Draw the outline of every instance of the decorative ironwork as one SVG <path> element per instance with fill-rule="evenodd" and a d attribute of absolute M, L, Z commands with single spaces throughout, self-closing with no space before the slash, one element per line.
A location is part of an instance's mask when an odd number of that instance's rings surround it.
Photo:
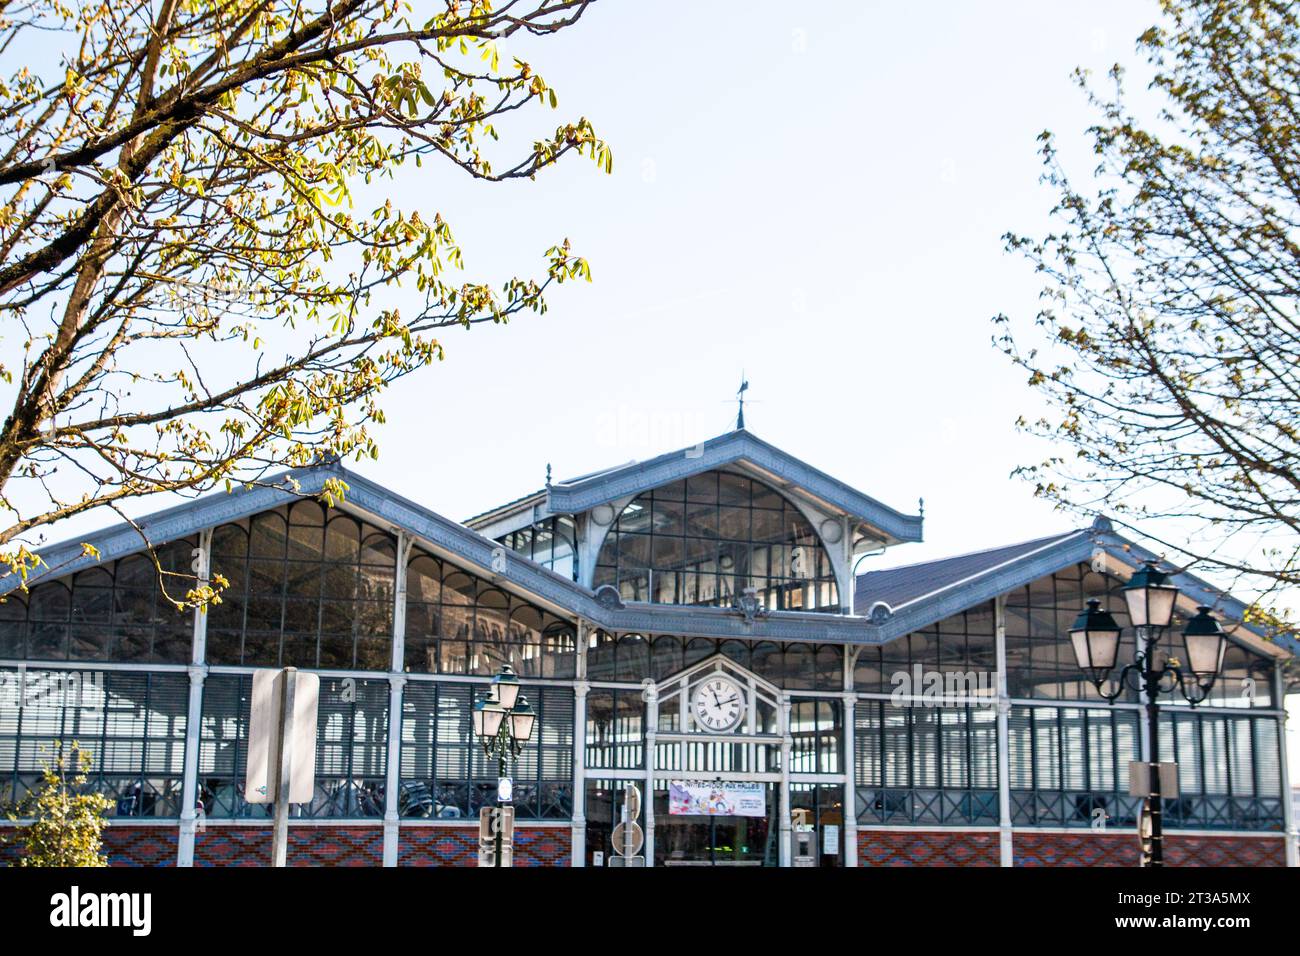
<path fill-rule="evenodd" d="M 768 616 L 768 611 L 761 602 L 757 594 L 757 589 L 753 587 L 746 587 L 741 594 L 737 595 L 733 600 L 733 609 L 739 611 L 747 624 L 753 624 L 755 620 Z"/>

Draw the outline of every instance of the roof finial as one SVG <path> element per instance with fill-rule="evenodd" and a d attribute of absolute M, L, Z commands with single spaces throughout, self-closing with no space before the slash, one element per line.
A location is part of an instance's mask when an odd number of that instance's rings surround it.
<path fill-rule="evenodd" d="M 738 414 L 736 428 L 738 430 L 744 430 L 745 426 L 744 421 L 744 394 L 749 386 L 742 369 L 742 380 L 737 393 L 738 399 Z"/>
<path fill-rule="evenodd" d="M 918 516 L 922 518 L 924 517 L 925 508 L 924 503 L 924 498 L 919 496 L 918 501 Z"/>
<path fill-rule="evenodd" d="M 551 463 L 548 462 L 546 466 L 546 480 L 545 484 L 548 489 L 552 486 L 552 468 Z"/>

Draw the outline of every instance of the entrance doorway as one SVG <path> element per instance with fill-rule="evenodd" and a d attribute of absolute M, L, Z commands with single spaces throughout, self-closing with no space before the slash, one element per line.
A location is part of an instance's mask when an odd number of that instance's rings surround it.
<path fill-rule="evenodd" d="M 718 816 L 670 814 L 667 788 L 656 788 L 654 796 L 655 828 L 655 866 L 779 866 L 779 831 L 776 816 L 779 803 L 777 785 L 768 783 L 765 787 L 766 816 Z"/>
<path fill-rule="evenodd" d="M 826 867 L 836 867 L 844 865 L 842 856 L 844 839 L 843 812 L 843 784 L 812 784 L 791 782 L 790 787 L 790 802 L 792 811 L 806 811 L 806 819 L 813 829 L 810 845 L 815 866 Z"/>

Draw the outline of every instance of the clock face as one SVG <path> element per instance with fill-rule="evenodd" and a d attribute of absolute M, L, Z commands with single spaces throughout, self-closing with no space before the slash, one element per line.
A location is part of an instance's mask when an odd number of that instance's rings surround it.
<path fill-rule="evenodd" d="M 704 729 L 716 732 L 725 732 L 737 727 L 745 713 L 745 701 L 740 687 L 733 680 L 721 675 L 712 675 L 696 687 L 692 700 L 693 713 L 697 724 Z"/>

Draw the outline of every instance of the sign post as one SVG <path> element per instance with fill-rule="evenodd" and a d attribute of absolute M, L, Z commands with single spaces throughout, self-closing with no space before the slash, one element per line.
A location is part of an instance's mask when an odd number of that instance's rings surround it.
<path fill-rule="evenodd" d="M 1153 798 L 1175 798 L 1179 795 L 1177 766 L 1176 762 L 1162 762 L 1157 764 L 1141 761 L 1129 761 L 1129 795 L 1142 798 L 1137 827 L 1140 852 L 1139 866 L 1144 867 L 1151 866 L 1153 861 L 1154 841 Z"/>
<path fill-rule="evenodd" d="M 644 843 L 644 833 L 637 821 L 641 805 L 641 792 L 635 784 L 628 784 L 624 792 L 624 802 L 621 822 L 615 826 L 611 836 L 614 855 L 609 858 L 609 867 L 645 867 L 645 857 L 639 855 Z"/>
<path fill-rule="evenodd" d="M 279 671 L 267 669 L 254 671 L 244 800 L 253 804 L 270 803 L 274 806 L 272 867 L 286 866 L 289 803 L 309 803 L 314 794 L 319 677 L 290 667 Z"/>

